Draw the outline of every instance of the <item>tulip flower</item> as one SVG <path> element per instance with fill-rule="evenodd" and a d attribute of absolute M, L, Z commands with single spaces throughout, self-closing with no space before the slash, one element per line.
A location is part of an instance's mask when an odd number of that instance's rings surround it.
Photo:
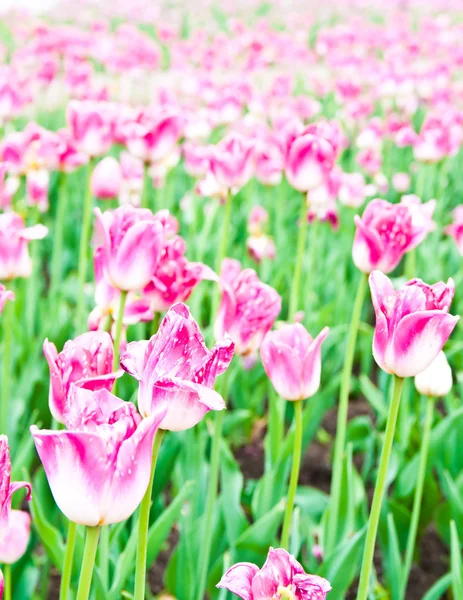
<path fill-rule="evenodd" d="M 0 435 L 0 540 L 8 533 L 10 524 L 11 512 L 12 514 L 11 505 L 12 495 L 18 490 L 24 487 L 28 490 L 27 499 L 31 500 L 31 485 L 27 482 L 19 482 L 11 483 L 11 464 L 8 440 L 6 435 Z"/>
<path fill-rule="evenodd" d="M 248 216 L 247 225 L 247 230 L 250 235 L 258 235 L 262 233 L 269 220 L 269 216 L 267 210 L 263 206 L 259 205 L 255 205 L 251 210 Z"/>
<path fill-rule="evenodd" d="M 91 191 L 93 196 L 99 199 L 105 200 L 117 198 L 121 189 L 122 180 L 121 167 L 118 161 L 109 155 L 100 161 L 95 167 L 91 175 L 90 184 Z"/>
<path fill-rule="evenodd" d="M 197 284 L 204 280 L 217 281 L 218 278 L 214 271 L 204 264 L 189 262 L 185 255 L 186 243 L 179 235 L 166 242 L 163 253 L 152 280 L 143 290 L 144 297 L 150 300 L 152 311 L 162 313 L 178 302 L 185 302 L 190 296 Z"/>
<path fill-rule="evenodd" d="M 97 245 L 103 247 L 103 267 L 105 276 L 113 286 L 123 291 L 139 291 L 147 285 L 153 276 L 158 263 L 160 259 L 164 241 L 163 227 L 150 210 L 133 208 L 130 204 L 118 208 L 112 212 L 107 211 L 103 213 L 97 208 L 95 212 L 102 243 Z"/>
<path fill-rule="evenodd" d="M 3 310 L 6 303 L 9 300 L 13 301 L 15 299 L 15 295 L 12 291 L 8 290 L 1 284 L 0 285 L 0 315 Z"/>
<path fill-rule="evenodd" d="M 68 104 L 66 117 L 69 129 L 76 146 L 89 157 L 94 157 L 102 155 L 109 149 L 113 142 L 113 112 L 109 104 L 105 102 L 99 102 L 90 100 L 78 101 L 73 100 Z"/>
<path fill-rule="evenodd" d="M 31 274 L 32 270 L 32 263 L 28 249 L 28 243 L 33 240 L 42 239 L 48 234 L 48 228 L 40 224 L 35 225 L 31 227 L 26 227 L 21 216 L 15 213 L 4 213 L 0 215 L 0 280 L 9 280 L 18 277 L 28 278 Z"/>
<path fill-rule="evenodd" d="M 94 391 L 72 386 L 65 414 L 66 431 L 39 430 L 35 425 L 31 427 L 31 433 L 56 503 L 70 521 L 91 527 L 121 522 L 131 516 L 141 502 L 149 483 L 153 442 L 156 431 L 166 412 L 164 406 L 143 421 L 132 403 L 123 401 L 104 389 Z"/>
<path fill-rule="evenodd" d="M 286 550 L 270 548 L 265 564 L 261 569 L 253 563 L 238 563 L 232 566 L 223 576 L 217 587 L 226 589 L 243 600 L 265 600 L 270 598 L 304 600 L 324 600 L 332 587 L 327 580 L 319 576 L 306 574 L 301 564 L 290 554 Z"/>
<path fill-rule="evenodd" d="M 28 203 L 32 206 L 37 206 L 40 212 L 47 212 L 49 205 L 48 197 L 50 174 L 48 170 L 43 168 L 38 169 L 32 169 L 27 172 L 26 179 L 26 188 Z"/>
<path fill-rule="evenodd" d="M 265 335 L 271 328 L 281 309 L 281 296 L 271 287 L 261 282 L 253 269 L 246 269 L 242 270 L 239 261 L 231 259 L 223 259 L 220 277 L 222 295 L 215 324 L 215 333 L 216 339 L 221 339 L 227 332 L 234 341 L 236 354 L 250 357 L 255 356 Z"/>
<path fill-rule="evenodd" d="M 334 162 L 336 158 L 336 154 L 334 149 L 330 142 L 323 137 L 317 136 L 310 133 L 306 133 L 297 137 L 291 145 L 289 151 L 286 162 L 286 176 L 291 186 L 297 190 L 302 192 L 306 192 L 317 187 L 322 184 L 325 178 L 334 166 Z"/>
<path fill-rule="evenodd" d="M 143 190 L 144 172 L 143 161 L 127 152 L 121 152 L 120 157 L 120 165 L 122 178 L 120 187 L 119 200 L 121 205 L 128 204 L 138 207 L 140 205 Z"/>
<path fill-rule="evenodd" d="M 12 564 L 16 562 L 23 556 L 27 549 L 30 537 L 30 526 L 31 520 L 30 516 L 27 512 L 20 510 L 10 510 L 8 521 L 8 528 L 2 537 L 0 537 L 0 562 L 6 564 Z"/>
<path fill-rule="evenodd" d="M 113 343 L 110 336 L 107 332 L 88 332 L 66 342 L 62 351 L 58 353 L 56 346 L 46 339 L 43 345 L 44 354 L 50 368 L 49 408 L 54 418 L 60 423 L 65 423 L 65 413 L 69 395 L 72 384 L 95 391 L 101 389 L 111 390 L 115 381 L 122 373 L 113 373 Z"/>
<path fill-rule="evenodd" d="M 158 410 L 160 406 L 167 406 L 168 410 L 159 427 L 164 430 L 180 431 L 193 427 L 211 410 L 222 410 L 226 407 L 224 400 L 213 388 L 216 377 L 226 370 L 233 356 L 234 345 L 230 337 L 225 337 L 224 341 L 216 344 L 212 350 L 208 350 L 198 326 L 186 305 L 178 303 L 169 310 L 161 323 L 159 330 L 149 341 L 131 342 L 121 358 L 121 367 L 140 382 L 138 396 L 138 406 L 142 415 L 147 416 Z"/>
<path fill-rule="evenodd" d="M 314 340 L 301 323 L 285 324 L 279 329 L 267 333 L 262 343 L 260 351 L 262 362 L 266 372 L 278 394 L 285 399 L 293 401 L 305 399 L 314 395 L 319 388 L 321 371 L 321 346 L 330 329 L 326 326 Z"/>
<path fill-rule="evenodd" d="M 419 279 L 411 280 L 396 291 L 388 277 L 379 271 L 374 271 L 370 276 L 369 282 L 376 319 L 376 324 L 373 343 L 373 355 L 378 365 L 385 371 L 401 377 L 415 376 L 425 370 L 433 361 L 439 353 L 459 320 L 459 316 L 453 316 L 448 313 L 455 290 L 453 280 L 449 279 L 447 284 L 440 282 L 430 286 Z"/>
<path fill-rule="evenodd" d="M 272 260 L 276 257 L 276 249 L 275 244 L 272 238 L 264 233 L 259 235 L 252 235 L 247 238 L 246 243 L 246 247 L 249 255 L 255 262 L 259 264 L 265 259 Z"/>
<path fill-rule="evenodd" d="M 4 588 L 4 578 L 3 573 L 0 568 L 0 600 L 2 600 L 3 596 Z"/>
<path fill-rule="evenodd" d="M 446 234 L 452 236 L 456 244 L 458 250 L 461 255 L 463 255 L 463 206 L 460 205 L 455 208 L 453 212 L 453 223 L 448 226 L 444 230 Z"/>
<path fill-rule="evenodd" d="M 354 218 L 357 229 L 354 240 L 352 254 L 355 265 L 362 271 L 367 274 L 378 268 L 384 273 L 390 273 L 398 265 L 404 254 L 417 246 L 426 236 L 430 230 L 430 216 L 435 204 L 431 202 L 422 206 L 420 210 L 416 205 L 413 209 L 404 203 L 392 204 L 382 199 L 374 199 L 367 206 L 361 218 L 357 214 Z"/>
<path fill-rule="evenodd" d="M 452 371 L 444 352 L 440 351 L 436 357 L 426 369 L 416 375 L 414 379 L 416 389 L 421 394 L 435 398 L 444 397 L 449 393 L 453 385 L 452 376 Z"/>
<path fill-rule="evenodd" d="M 182 132 L 182 122 L 179 115 L 169 111 L 164 111 L 154 117 L 144 112 L 141 113 L 137 121 L 129 121 L 124 128 L 124 132 L 127 148 L 130 153 L 136 157 L 140 158 L 146 163 L 154 163 L 163 160 L 174 151 Z"/>
<path fill-rule="evenodd" d="M 228 190 L 236 191 L 243 187 L 249 180 L 253 174 L 254 166 L 253 162 L 254 142 L 250 141 L 239 135 L 234 134 L 224 139 L 215 146 L 211 146 L 209 153 L 210 169 L 218 184 Z"/>

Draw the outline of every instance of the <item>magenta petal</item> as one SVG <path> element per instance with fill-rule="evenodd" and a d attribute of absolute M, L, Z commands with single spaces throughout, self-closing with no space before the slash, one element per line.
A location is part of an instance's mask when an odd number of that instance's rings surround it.
<path fill-rule="evenodd" d="M 113 468 L 112 459 L 108 454 L 104 440 L 94 433 L 61 431 L 39 431 L 36 426 L 32 426 L 31 431 L 37 450 L 45 471 L 55 502 L 68 519 L 76 523 L 91 526 L 99 525 L 101 518 L 101 506 L 108 480 Z"/>
<path fill-rule="evenodd" d="M 125 351 L 120 360 L 120 364 L 123 369 L 139 381 L 142 379 L 144 366 L 145 354 L 149 341 L 141 340 L 143 341 L 135 341 L 128 344 Z"/>
<path fill-rule="evenodd" d="M 356 215 L 354 219 L 357 229 L 353 244 L 353 248 L 352 252 L 354 262 L 359 269 L 366 273 L 370 272 L 377 267 L 384 253 L 384 248 L 380 237 L 375 230 L 366 226 L 361 218 Z"/>
<path fill-rule="evenodd" d="M 253 577 L 258 573 L 259 569 L 255 564 L 242 562 L 244 563 L 238 563 L 233 566 L 225 573 L 216 587 L 219 588 L 224 588 L 241 598 L 243 600 L 253 600 L 252 588 L 251 588 Z"/>
<path fill-rule="evenodd" d="M 57 422 L 64 423 L 64 415 L 66 400 L 66 391 L 62 379 L 61 373 L 57 365 L 58 353 L 55 345 L 46 338 L 43 345 L 43 351 L 49 367 L 50 374 L 49 403 L 50 412 Z"/>
<path fill-rule="evenodd" d="M 279 395 L 283 398 L 289 400 L 298 400 L 302 399 L 301 382 L 303 367 L 300 357 L 295 350 L 286 345 L 283 350 L 274 335 L 276 332 L 271 332 L 267 334 L 262 343 L 260 352 L 263 365 L 266 373 Z"/>
<path fill-rule="evenodd" d="M 117 458 L 114 476 L 106 498 L 104 509 L 104 524 L 118 523 L 128 518 L 138 507 L 148 487 L 151 469 L 153 441 L 159 426 L 167 411 L 166 407 L 143 420 L 133 435 L 122 443 Z"/>
<path fill-rule="evenodd" d="M 304 360 L 303 364 L 304 398 L 310 398 L 316 393 L 320 385 L 321 369 L 321 345 L 328 335 L 329 331 L 329 327 L 325 327 L 319 334 L 312 343 Z"/>
<path fill-rule="evenodd" d="M 26 552 L 30 536 L 30 527 L 31 519 L 29 513 L 19 510 L 11 510 L 9 515 L 8 524 L 8 528 L 4 536 L 0 540 L 0 563 L 9 564 L 17 562 Z"/>
<path fill-rule="evenodd" d="M 453 316 L 438 310 L 422 311 L 409 314 L 402 318 L 395 330 L 392 342 L 392 347 L 386 359 L 386 364 L 393 363 L 395 374 L 401 377 L 413 377 L 427 368 L 442 349 L 448 338 L 459 320 L 459 316 Z"/>

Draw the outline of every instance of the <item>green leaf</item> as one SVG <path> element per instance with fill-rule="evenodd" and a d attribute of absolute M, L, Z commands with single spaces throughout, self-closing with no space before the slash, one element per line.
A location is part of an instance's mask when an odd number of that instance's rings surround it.
<path fill-rule="evenodd" d="M 438 580 L 426 593 L 421 600 L 442 600 L 445 593 L 450 587 L 452 582 L 452 577 L 451 573 L 447 573 Z"/>
<path fill-rule="evenodd" d="M 400 593 L 403 576 L 402 559 L 397 532 L 392 513 L 388 513 L 387 520 L 388 539 L 387 552 L 387 564 L 388 578 L 392 596 L 392 600 L 398 600 L 400 597 Z"/>
<path fill-rule="evenodd" d="M 220 500 L 228 541 L 231 547 L 249 525 L 241 505 L 241 494 L 243 486 L 243 476 L 237 463 L 224 439 L 222 439 L 220 468 L 221 470 L 221 491 Z"/>
<path fill-rule="evenodd" d="M 450 525 L 451 537 L 451 562 L 452 588 L 453 594 L 455 599 L 463 598 L 463 563 L 461 553 L 461 547 L 455 521 L 451 521 Z"/>
<path fill-rule="evenodd" d="M 361 391 L 369 403 L 375 410 L 381 418 L 386 419 L 387 417 L 388 409 L 387 405 L 385 401 L 385 394 L 376 386 L 370 380 L 366 374 L 362 374 L 359 379 Z"/>
<path fill-rule="evenodd" d="M 236 542 L 236 550 L 239 555 L 241 560 L 252 562 L 262 562 L 268 551 L 269 546 L 275 543 L 276 536 L 282 520 L 286 502 L 282 501 L 275 506 L 265 515 L 258 520 L 242 533 Z"/>
<path fill-rule="evenodd" d="M 59 570 L 62 571 L 62 565 L 65 549 L 64 541 L 61 534 L 58 529 L 49 523 L 46 519 L 42 511 L 40 504 L 37 500 L 37 494 L 32 494 L 31 511 L 35 528 L 36 528 L 41 541 L 50 559 Z"/>

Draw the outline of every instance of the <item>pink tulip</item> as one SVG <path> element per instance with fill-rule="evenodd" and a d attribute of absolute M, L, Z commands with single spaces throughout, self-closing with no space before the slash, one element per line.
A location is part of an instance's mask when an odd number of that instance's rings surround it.
<path fill-rule="evenodd" d="M 304 133 L 296 138 L 289 148 L 286 164 L 286 176 L 290 185 L 298 191 L 305 192 L 315 188 L 323 183 L 325 178 L 333 167 L 336 156 L 334 148 L 325 138 L 314 135 L 310 133 Z"/>
<path fill-rule="evenodd" d="M 359 208 L 365 201 L 367 194 L 367 187 L 363 175 L 357 172 L 353 173 L 349 173 L 343 172 L 341 175 L 338 197 L 341 204 L 354 208 Z"/>
<path fill-rule="evenodd" d="M 432 219 L 436 204 L 436 200 L 433 199 L 423 204 L 419 197 L 413 194 L 403 195 L 401 199 L 400 204 L 408 207 L 412 218 L 412 228 L 416 231 L 421 231 L 424 239 L 425 236 L 436 229 L 436 224 Z"/>
<path fill-rule="evenodd" d="M 403 193 L 407 191 L 410 187 L 411 181 L 410 174 L 403 172 L 397 172 L 392 177 L 392 183 L 394 190 L 399 193 Z"/>
<path fill-rule="evenodd" d="M 103 255 L 105 251 L 100 247 L 95 249 L 94 258 L 95 290 L 95 298 L 96 306 L 90 314 L 88 322 L 89 331 L 106 330 L 109 318 L 113 323 L 117 320 L 120 303 L 120 299 L 121 291 L 113 286 L 105 279 L 103 266 L 104 260 Z M 124 308 L 124 313 L 122 321 L 123 326 L 131 325 L 141 322 L 149 322 L 153 320 L 154 314 L 148 299 L 140 296 L 133 292 L 129 292 L 127 296 Z"/>
<path fill-rule="evenodd" d="M 451 236 L 454 240 L 458 249 L 459 253 L 463 256 L 463 206 L 461 205 L 455 208 L 453 212 L 453 223 L 448 226 L 444 230 L 446 234 Z"/>
<path fill-rule="evenodd" d="M 120 157 L 120 165 L 122 177 L 119 199 L 121 205 L 130 204 L 137 207 L 141 204 L 141 200 L 144 182 L 144 170 L 143 161 L 127 152 L 121 152 Z"/>
<path fill-rule="evenodd" d="M 179 115 L 171 111 L 167 110 L 153 117 L 147 113 L 143 112 L 139 115 L 137 120 L 128 121 L 124 129 L 125 138 L 128 151 L 133 155 L 141 159 L 146 163 L 152 163 L 162 160 L 174 151 L 177 145 L 182 132 L 182 123 Z"/>
<path fill-rule="evenodd" d="M 460 317 L 447 314 L 455 291 L 453 280 L 449 279 L 446 285 L 441 281 L 431 286 L 418 279 L 413 279 L 396 291 L 388 277 L 379 271 L 374 271 L 370 276 L 370 286 L 376 318 L 376 324 L 373 343 L 373 354 L 377 363 L 384 371 L 403 377 L 412 377 L 425 370 L 438 355 L 457 323 Z"/>
<path fill-rule="evenodd" d="M 13 292 L 9 290 L 7 290 L 1 283 L 0 286 L 0 315 L 3 310 L 5 305 L 8 300 L 12 300 L 11 301 L 15 300 L 15 296 Z"/>
<path fill-rule="evenodd" d="M 255 154 L 255 163 L 256 179 L 263 184 L 273 186 L 277 185 L 281 182 L 285 164 L 284 148 L 275 137 L 267 136 L 265 139 L 256 143 Z"/>
<path fill-rule="evenodd" d="M 197 145 L 190 142 L 184 144 L 182 149 L 184 160 L 185 171 L 192 177 L 200 177 L 205 175 L 209 168 L 209 159 L 210 149 L 207 147 Z"/>
<path fill-rule="evenodd" d="M 271 287 L 261 282 L 253 269 L 246 269 L 242 270 L 239 261 L 231 259 L 223 259 L 220 277 L 220 282 L 222 289 L 222 296 L 215 324 L 215 330 L 216 339 L 221 339 L 227 332 L 234 341 L 236 353 L 242 356 L 255 356 L 265 335 L 271 328 L 281 309 L 281 296 Z"/>
<path fill-rule="evenodd" d="M 91 177 L 90 183 L 92 195 L 97 198 L 104 200 L 117 198 L 121 189 L 122 180 L 121 167 L 116 159 L 110 156 L 107 156 L 98 163 L 93 170 Z"/>
<path fill-rule="evenodd" d="M 31 274 L 32 270 L 32 263 L 28 249 L 28 243 L 33 240 L 43 239 L 47 234 L 48 228 L 40 224 L 30 227 L 25 226 L 24 221 L 20 215 L 11 212 L 0 214 L 0 280 L 9 280 L 18 277 L 28 278 Z"/>
<path fill-rule="evenodd" d="M 4 580 L 3 573 L 0 568 L 0 600 L 2 600 L 4 591 Z"/>
<path fill-rule="evenodd" d="M 130 204 L 118 208 L 112 212 L 108 211 L 103 213 L 97 208 L 95 212 L 102 240 L 103 254 L 104 275 L 112 285 L 120 290 L 131 291 L 140 290 L 146 286 L 153 276 L 158 263 L 161 257 L 164 239 L 163 227 L 150 210 L 133 208 Z"/>
<path fill-rule="evenodd" d="M 232 134 L 224 139 L 215 146 L 211 146 L 209 154 L 211 172 L 219 185 L 229 190 L 236 191 L 243 187 L 250 179 L 253 173 L 254 167 L 253 161 L 254 143 L 237 134 Z"/>
<path fill-rule="evenodd" d="M 321 346 L 330 329 L 326 326 L 314 340 L 301 323 L 286 324 L 279 329 L 267 333 L 262 343 L 260 352 L 263 366 L 275 389 L 280 396 L 287 400 L 301 400 L 313 396 L 319 388 L 321 372 Z"/>
<path fill-rule="evenodd" d="M 114 116 L 113 111 L 108 103 L 89 100 L 79 101 L 73 100 L 68 104 L 66 117 L 69 129 L 78 148 L 87 155 L 91 157 L 99 156 L 108 151 L 113 142 L 113 124 Z"/>
<path fill-rule="evenodd" d="M 233 356 L 234 344 L 228 336 L 222 342 L 218 343 L 209 352 L 197 324 L 191 316 L 188 307 L 180 303 L 175 305 L 169 310 L 161 323 L 158 333 L 148 341 L 134 342 L 128 344 L 127 349 L 121 360 L 121 366 L 139 381 L 138 404 L 141 414 L 146 417 L 160 406 L 167 406 L 168 410 L 159 427 L 163 429 L 177 431 L 188 429 L 195 425 L 211 410 L 222 410 L 226 407 L 223 398 L 213 389 L 215 378 L 227 369 Z"/>
<path fill-rule="evenodd" d="M 132 403 L 123 401 L 104 389 L 95 391 L 72 386 L 67 409 L 65 415 L 66 431 L 39 430 L 35 425 L 31 427 L 31 433 L 44 468 L 55 502 L 68 519 L 76 523 L 91 526 L 103 525 L 121 522 L 131 516 L 140 503 L 148 487 L 151 465 L 153 440 L 159 425 L 165 414 L 165 407 L 143 420 Z"/>
<path fill-rule="evenodd" d="M 248 216 L 247 225 L 247 230 L 250 235 L 258 235 L 262 233 L 266 226 L 268 222 L 269 216 L 267 210 L 263 206 L 259 205 L 252 206 L 252 208 Z"/>
<path fill-rule="evenodd" d="M 40 212 L 47 212 L 49 205 L 48 197 L 50 174 L 48 170 L 42 168 L 40 169 L 32 169 L 27 172 L 26 179 L 26 192 L 29 205 L 37 206 Z"/>
<path fill-rule="evenodd" d="M 50 371 L 49 406 L 53 417 L 60 423 L 65 423 L 65 413 L 69 395 L 72 384 L 91 390 L 107 389 L 111 390 L 115 380 L 120 374 L 112 372 L 113 358 L 113 345 L 110 335 L 106 332 L 88 332 L 66 342 L 62 351 L 58 353 L 55 345 L 46 339 L 43 345 L 43 349 Z"/>
<path fill-rule="evenodd" d="M 6 435 L 0 435 L 0 540 L 7 534 L 9 527 L 11 512 L 11 505 L 12 495 L 18 490 L 24 487 L 28 490 L 27 500 L 31 500 L 31 485 L 27 482 L 19 482 L 11 483 L 11 464 L 8 440 Z"/>
<path fill-rule="evenodd" d="M 361 218 L 357 214 L 354 218 L 357 228 L 352 251 L 354 263 L 362 272 L 369 273 L 377 268 L 387 274 L 396 268 L 405 253 L 414 248 L 424 239 L 429 231 L 429 219 L 416 218 L 408 206 L 401 203 L 393 204 L 381 199 L 374 199 L 367 206 Z"/>
<path fill-rule="evenodd" d="M 218 278 L 214 271 L 204 264 L 189 262 L 185 255 L 186 243 L 180 236 L 176 236 L 166 242 L 161 258 L 152 280 L 143 290 L 144 296 L 150 300 L 153 312 L 165 313 L 176 302 L 185 302 L 190 296 L 197 284 L 204 280 L 218 281 Z"/>
<path fill-rule="evenodd" d="M 265 234 L 261 234 L 257 235 L 252 235 L 247 238 L 246 243 L 246 247 L 250 258 L 259 264 L 264 260 L 273 260 L 276 256 L 276 249 L 275 244 L 272 238 Z"/>
<path fill-rule="evenodd" d="M 71 133 L 69 130 L 64 128 L 57 131 L 59 142 L 57 152 L 57 157 L 58 163 L 57 167 L 59 171 L 69 173 L 74 171 L 87 163 L 88 157 L 82 152 L 78 150 Z"/>
<path fill-rule="evenodd" d="M 30 526 L 31 520 L 30 516 L 27 512 L 20 510 L 11 510 L 9 515 L 8 524 L 8 528 L 3 537 L 0 537 L 0 562 L 6 564 L 12 564 L 19 560 L 25 553 L 29 544 L 30 534 Z"/>
<path fill-rule="evenodd" d="M 226 589 L 243 600 L 293 599 L 298 600 L 325 600 L 327 594 L 331 589 L 329 582 L 320 576 L 306 574 L 301 564 L 290 554 L 286 550 L 270 548 L 265 565 L 260 569 L 254 563 L 238 563 L 230 567 L 216 587 Z"/>

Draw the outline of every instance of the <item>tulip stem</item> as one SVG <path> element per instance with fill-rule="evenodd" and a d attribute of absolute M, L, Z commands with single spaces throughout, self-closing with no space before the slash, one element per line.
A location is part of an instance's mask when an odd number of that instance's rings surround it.
<path fill-rule="evenodd" d="M 87 527 L 86 541 L 84 550 L 82 567 L 80 575 L 78 591 L 76 600 L 88 600 L 90 592 L 91 584 L 95 561 L 101 527 L 97 526 L 98 527 Z"/>
<path fill-rule="evenodd" d="M 66 176 L 64 172 L 59 173 L 57 204 L 55 227 L 55 232 L 53 242 L 53 247 L 51 273 L 51 296 L 53 300 L 58 291 L 62 275 L 63 245 L 64 233 L 64 223 L 67 211 L 68 200 L 68 196 L 66 192 Z"/>
<path fill-rule="evenodd" d="M 153 446 L 150 478 L 148 486 L 140 506 L 139 521 L 139 530 L 136 563 L 135 585 L 134 594 L 134 600 L 145 600 L 145 595 L 147 560 L 147 548 L 148 542 L 149 520 L 153 485 L 157 461 L 164 434 L 164 430 L 158 429 L 155 436 Z"/>
<path fill-rule="evenodd" d="M 426 400 L 426 412 L 419 459 L 417 482 L 415 490 L 413 506 L 410 527 L 406 548 L 401 591 L 400 598 L 405 598 L 406 589 L 412 563 L 419 521 L 426 471 L 429 448 L 430 436 L 434 414 L 434 407 L 435 399 L 429 395 Z"/>
<path fill-rule="evenodd" d="M 367 600 L 370 582 L 370 578 L 378 526 L 383 499 L 385 491 L 389 464 L 393 443 L 396 425 L 404 379 L 394 375 L 394 382 L 392 398 L 390 403 L 384 440 L 376 483 L 369 518 L 359 584 L 357 598 L 357 600 Z"/>
<path fill-rule="evenodd" d="M 294 401 L 295 433 L 293 451 L 292 467 L 291 472 L 288 494 L 281 539 L 281 546 L 289 551 L 289 547 L 291 527 L 292 517 L 299 476 L 302 448 L 303 423 L 302 416 L 303 400 Z"/>
<path fill-rule="evenodd" d="M 72 572 L 74 553 L 77 525 L 71 521 L 69 523 L 64 562 L 60 586 L 60 591 L 59 600 L 68 600 L 69 595 Z"/>
<path fill-rule="evenodd" d="M 141 202 L 141 208 L 149 208 L 149 195 L 148 191 L 150 182 L 149 172 L 149 167 L 147 163 L 144 164 L 143 179 L 143 184 Z"/>
<path fill-rule="evenodd" d="M 121 335 L 122 331 L 123 319 L 128 292 L 123 290 L 121 290 L 120 294 L 118 314 L 116 322 L 116 326 L 114 338 L 114 350 L 113 367 L 113 371 L 115 371 L 119 368 L 120 348 Z"/>
<path fill-rule="evenodd" d="M 87 274 L 88 256 L 88 248 L 90 240 L 90 236 L 92 217 L 92 196 L 90 183 L 94 160 L 91 157 L 87 166 L 86 188 L 85 193 L 80 239 L 79 252 L 78 275 L 77 308 L 76 314 L 77 316 L 77 325 L 76 329 L 79 331 L 84 328 L 85 308 L 85 286 Z"/>
<path fill-rule="evenodd" d="M 232 208 L 232 197 L 229 191 L 227 193 L 225 203 L 225 211 L 219 249 L 216 259 L 216 271 L 220 276 L 222 262 L 226 255 L 228 247 L 228 238 L 230 231 L 230 227 Z M 213 295 L 211 305 L 211 317 L 210 321 L 211 331 L 211 337 L 213 337 L 213 330 L 214 322 L 218 308 L 220 297 L 220 293 L 218 289 L 215 289 Z"/>
<path fill-rule="evenodd" d="M 213 520 L 218 488 L 220 459 L 220 450 L 222 435 L 223 421 L 224 411 L 219 411 L 215 415 L 214 435 L 213 433 L 211 452 L 208 487 L 206 505 L 204 516 L 205 520 L 203 532 L 202 554 L 200 563 L 201 567 L 198 592 L 197 596 L 198 600 L 204 598 L 207 585 L 207 579 L 212 541 L 213 529 Z"/>
<path fill-rule="evenodd" d="M 4 567 L 4 600 L 11 600 L 12 598 L 11 574 L 11 565 L 9 564 L 5 564 Z"/>
<path fill-rule="evenodd" d="M 303 263 L 307 236 L 308 223 L 307 220 L 307 204 L 306 195 L 302 193 L 302 199 L 299 218 L 299 228 L 297 244 L 297 250 L 295 266 L 291 288 L 288 315 L 288 320 L 292 322 L 299 305 L 299 301 Z"/>
<path fill-rule="evenodd" d="M 407 281 L 412 279 L 415 277 L 416 265 L 416 247 L 408 252 L 405 258 L 404 274 Z"/>
<path fill-rule="evenodd" d="M 14 305 L 12 301 L 7 301 L 2 318 L 3 328 L 3 366 L 2 389 L 2 398 L 0 416 L 0 434 L 7 434 L 8 417 L 9 395 L 11 368 L 11 354 L 13 330 L 14 312 Z"/>
<path fill-rule="evenodd" d="M 358 286 L 353 308 L 349 330 L 346 351 L 341 380 L 334 451 L 333 468 L 333 475 L 331 485 L 330 517 L 328 520 L 326 546 L 325 550 L 328 557 L 336 543 L 341 496 L 342 469 L 345 446 L 348 411 L 349 397 L 351 386 L 351 379 L 357 338 L 368 278 L 367 274 L 362 274 Z"/>

